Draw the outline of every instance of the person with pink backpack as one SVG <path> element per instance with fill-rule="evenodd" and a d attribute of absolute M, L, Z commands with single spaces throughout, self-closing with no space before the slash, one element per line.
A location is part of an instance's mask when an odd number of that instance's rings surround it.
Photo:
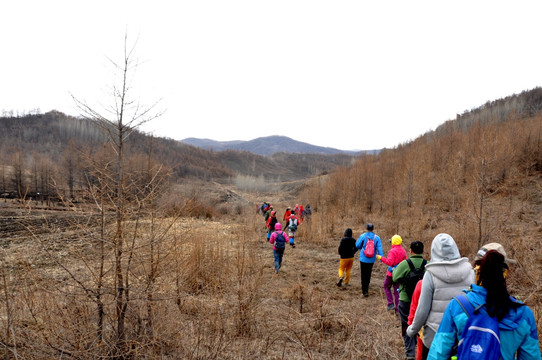
<path fill-rule="evenodd" d="M 374 233 L 374 225 L 370 223 L 366 225 L 367 232 L 360 235 L 356 242 L 356 248 L 361 250 L 360 255 L 361 287 L 364 298 L 369 296 L 369 287 L 373 266 L 376 260 L 377 255 L 383 256 L 382 244 L 379 236 Z"/>

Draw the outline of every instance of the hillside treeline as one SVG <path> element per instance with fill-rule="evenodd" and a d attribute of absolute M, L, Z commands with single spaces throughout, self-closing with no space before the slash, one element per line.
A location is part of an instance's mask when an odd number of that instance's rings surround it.
<path fill-rule="evenodd" d="M 89 186 L 91 163 L 104 152 L 108 139 L 98 122 L 86 119 L 72 117 L 56 111 L 43 114 L 30 114 L 21 116 L 0 118 L 0 195 L 16 197 L 47 197 L 60 195 L 75 198 Z M 188 145 L 171 139 L 159 138 L 134 130 L 130 135 L 126 144 L 127 161 L 133 169 L 145 167 L 150 161 L 169 169 L 173 183 L 189 178 L 196 178 L 202 180 L 221 180 L 226 181 L 240 175 L 265 178 L 272 181 L 282 181 L 310 177 L 351 163 L 353 157 L 348 155 L 331 155 L 278 153 L 268 157 L 253 154 L 249 152 L 232 151 L 214 152 Z"/>
<path fill-rule="evenodd" d="M 302 195 L 322 216 L 323 231 L 332 234 L 345 230 L 336 227 L 351 226 L 362 231 L 366 222 L 374 222 L 378 233 L 389 237 L 398 232 L 408 242 L 422 240 L 428 248 L 435 234 L 446 232 L 454 237 L 464 255 L 474 254 L 481 244 L 494 241 L 509 245 L 511 254 L 536 267 L 531 259 L 541 259 L 537 245 L 542 229 L 540 214 L 542 210 L 542 88 L 536 89 L 488 103 L 481 107 L 467 112 L 409 143 L 385 150 L 376 155 L 365 155 L 352 167 L 346 167 L 324 179 L 312 182 Z"/>

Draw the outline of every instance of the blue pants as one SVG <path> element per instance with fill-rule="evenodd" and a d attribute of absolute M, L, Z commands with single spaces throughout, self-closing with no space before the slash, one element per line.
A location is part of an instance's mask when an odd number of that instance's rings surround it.
<path fill-rule="evenodd" d="M 275 272 L 278 273 L 280 269 L 282 262 L 284 251 L 285 250 L 275 250 L 274 248 L 273 252 L 274 256 L 274 262 Z"/>

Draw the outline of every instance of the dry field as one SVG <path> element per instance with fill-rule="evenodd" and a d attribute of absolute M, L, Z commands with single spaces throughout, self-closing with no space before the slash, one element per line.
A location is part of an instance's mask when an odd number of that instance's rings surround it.
<path fill-rule="evenodd" d="M 97 265 L 99 258 L 95 217 L 79 211 L 15 206 L 4 201 L 0 207 L 0 228 L 2 239 L 2 288 L 0 304 L 0 338 L 5 358 L 47 359 L 51 358 L 218 359 L 404 359 L 399 318 L 386 310 L 386 301 L 382 288 L 386 267 L 375 263 L 369 298 L 361 296 L 359 266 L 356 260 L 350 287 L 337 288 L 336 283 L 338 261 L 337 246 L 345 228 L 336 225 L 333 236 L 323 235 L 327 220 L 317 213 L 299 228 L 295 249 L 287 247 L 281 273 L 274 275 L 272 248 L 266 241 L 263 216 L 255 214 L 255 204 L 242 206 L 211 219 L 181 218 L 160 218 L 153 222 L 154 229 L 165 229 L 149 242 L 150 220 L 140 221 L 140 236 L 126 247 L 134 249 L 130 269 L 124 274 L 131 278 L 130 297 L 126 319 L 126 345 L 121 356 L 117 351 L 115 313 L 111 255 L 106 252 L 106 268 L 102 296 L 104 319 L 101 336 L 97 336 L 98 304 L 95 298 Z M 282 217 L 287 197 L 278 198 L 270 194 L 265 198 L 276 205 L 278 217 Z M 248 196 L 227 190 L 228 196 L 249 201 Z M 360 236 L 364 224 L 353 224 L 354 236 Z M 393 234 L 381 234 L 384 240 Z M 386 254 L 390 245 L 384 241 Z M 149 247 L 153 243 L 152 257 Z M 539 317 L 538 306 L 534 314 Z"/>
<path fill-rule="evenodd" d="M 224 216 L 219 220 L 177 219 L 167 237 L 161 241 L 162 256 L 151 302 L 145 297 L 143 274 L 146 270 L 144 256 L 137 259 L 138 265 L 132 269 L 133 285 L 127 325 L 131 350 L 128 357 L 139 358 L 234 359 L 402 359 L 402 345 L 398 318 L 384 310 L 386 305 L 381 286 L 385 272 L 385 266 L 376 266 L 368 299 L 361 296 L 359 266 L 355 264 L 351 287 L 337 288 L 335 284 L 338 262 L 338 239 L 311 239 L 312 225 L 319 220 L 317 214 L 300 228 L 296 249 L 286 249 L 282 271 L 274 275 L 271 244 L 266 243 L 262 217 L 248 210 L 240 216 Z M 96 304 L 84 292 L 93 285 L 93 261 L 96 249 L 88 238 L 87 216 L 68 211 L 34 209 L 30 211 L 2 203 L 0 218 L 2 237 L 3 281 L 0 320 L 0 335 L 6 358 L 44 358 L 65 357 L 82 358 L 113 357 L 108 349 L 113 341 L 113 298 L 105 300 L 106 322 L 104 339 L 99 341 L 93 337 L 96 329 Z M 152 306 L 152 324 L 147 315 L 147 305 Z"/>

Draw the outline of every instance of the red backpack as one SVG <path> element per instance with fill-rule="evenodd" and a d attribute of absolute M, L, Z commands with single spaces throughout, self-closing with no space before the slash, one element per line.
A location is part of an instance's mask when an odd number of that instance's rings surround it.
<path fill-rule="evenodd" d="M 365 257 L 370 258 L 374 257 L 375 255 L 375 251 L 374 238 L 366 238 L 366 243 L 365 248 L 363 252 Z"/>

